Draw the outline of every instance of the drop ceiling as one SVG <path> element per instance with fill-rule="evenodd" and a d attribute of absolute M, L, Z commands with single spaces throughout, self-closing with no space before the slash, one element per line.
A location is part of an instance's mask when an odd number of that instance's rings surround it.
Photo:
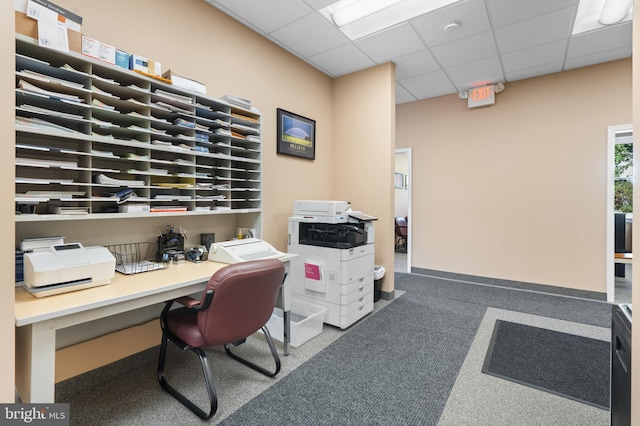
<path fill-rule="evenodd" d="M 578 0 L 467 0 L 414 18 L 389 29 L 352 41 L 344 35 L 318 11 L 336 0 L 204 0 L 208 3 L 330 76 L 337 77 L 391 61 L 396 64 L 396 104 L 466 91 L 471 88 L 487 84 L 508 83 L 514 81 L 630 57 L 632 53 L 632 23 L 628 21 L 572 36 L 578 10 Z M 459 25 L 455 28 L 445 32 L 444 27 L 452 22 Z"/>

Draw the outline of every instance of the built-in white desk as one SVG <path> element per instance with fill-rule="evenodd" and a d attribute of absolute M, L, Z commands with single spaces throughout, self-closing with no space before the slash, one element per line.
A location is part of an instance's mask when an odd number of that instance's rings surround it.
<path fill-rule="evenodd" d="M 206 261 L 199 263 L 188 262 L 177 265 L 172 265 L 166 269 L 130 275 L 124 275 L 117 273 L 110 284 L 102 286 L 40 298 L 36 298 L 22 288 L 16 288 L 15 298 L 16 344 L 16 387 L 23 402 L 40 403 L 54 403 L 55 391 L 55 368 L 56 334 L 57 330 L 166 301 L 174 298 L 201 292 L 212 275 L 227 264 Z M 291 274 L 289 274 L 280 291 L 277 305 L 284 310 L 284 353 L 288 354 L 290 340 Z M 289 271 L 289 260 L 296 255 L 288 255 L 281 259 Z"/>

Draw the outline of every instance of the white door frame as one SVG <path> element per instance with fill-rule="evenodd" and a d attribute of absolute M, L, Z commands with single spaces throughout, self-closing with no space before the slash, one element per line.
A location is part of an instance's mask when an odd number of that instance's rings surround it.
<path fill-rule="evenodd" d="M 627 123 L 627 125 L 608 126 L 607 163 L 607 188 L 606 211 L 606 265 L 605 269 L 606 277 L 607 301 L 613 303 L 615 299 L 614 249 L 614 240 L 615 236 L 614 231 L 615 224 L 614 223 L 614 173 L 615 149 L 616 141 L 622 138 L 629 138 L 625 143 L 632 142 L 633 125 Z"/>
<path fill-rule="evenodd" d="M 407 154 L 407 171 L 408 193 L 408 197 L 407 212 L 409 220 L 408 219 L 407 234 L 407 272 L 411 274 L 411 248 L 413 239 L 412 236 L 412 225 L 415 219 L 412 214 L 412 192 L 413 188 L 412 179 L 412 148 L 400 148 L 395 150 L 395 154 Z"/>

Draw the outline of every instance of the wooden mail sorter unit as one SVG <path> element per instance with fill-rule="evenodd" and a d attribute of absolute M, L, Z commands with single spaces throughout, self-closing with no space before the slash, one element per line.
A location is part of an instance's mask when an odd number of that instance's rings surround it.
<path fill-rule="evenodd" d="M 261 211 L 261 133 L 260 114 L 253 109 L 242 108 L 225 101 L 179 88 L 155 79 L 74 53 L 66 53 L 39 46 L 31 39 L 16 35 L 16 182 L 16 222 L 35 220 L 44 217 L 59 220 L 89 218 L 152 216 L 158 212 L 173 214 L 252 213 Z"/>

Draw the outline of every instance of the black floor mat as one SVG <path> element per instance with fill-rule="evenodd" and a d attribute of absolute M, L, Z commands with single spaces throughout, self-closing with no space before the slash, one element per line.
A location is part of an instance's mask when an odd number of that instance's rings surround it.
<path fill-rule="evenodd" d="M 609 409 L 610 381 L 610 342 L 603 341 L 531 326 L 497 320 L 482 372 L 498 377 L 532 387 L 601 408 Z"/>

